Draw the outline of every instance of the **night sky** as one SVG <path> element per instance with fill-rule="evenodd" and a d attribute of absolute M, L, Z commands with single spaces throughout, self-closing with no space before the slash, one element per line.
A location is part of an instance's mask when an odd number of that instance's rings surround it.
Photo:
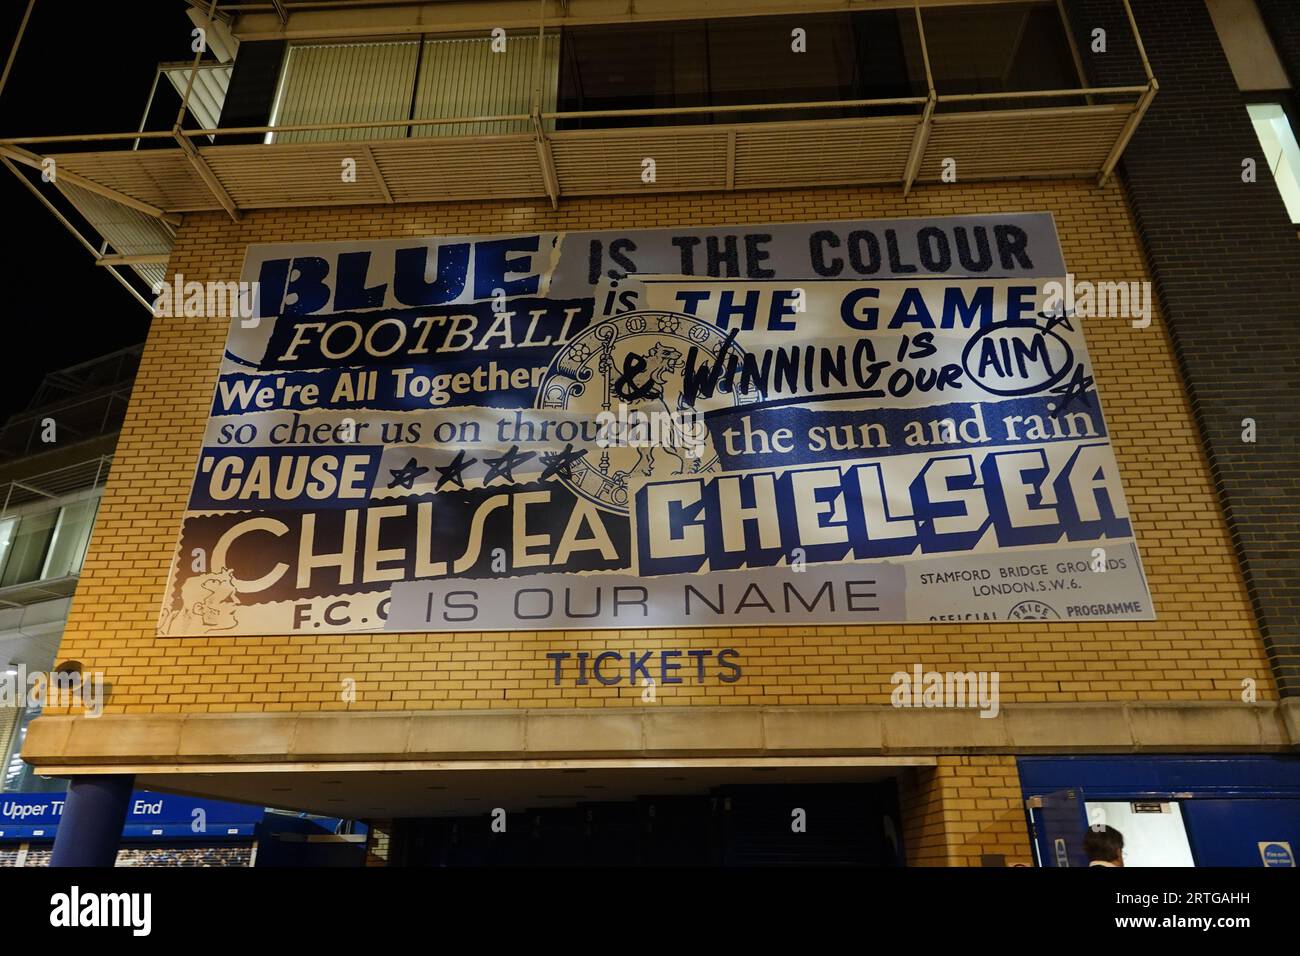
<path fill-rule="evenodd" d="M 181 0 L 151 0 L 147 3 L 111 6 L 38 0 L 0 101 L 0 137 L 136 130 L 158 62 L 190 59 L 191 24 Z M 5 227 L 4 251 L 0 256 L 0 283 L 4 289 L 0 317 L 8 328 L 4 373 L 0 380 L 0 421 L 26 406 L 45 372 L 81 362 L 143 340 L 148 331 L 149 313 L 119 284 L 5 168 L 0 165 L 0 215 Z M 27 2 L 8 0 L 0 5 L 0 68 L 8 56 Z M 54 186 L 38 182 L 38 186 L 55 194 Z M 25 147 L 40 153 L 40 145 Z"/>

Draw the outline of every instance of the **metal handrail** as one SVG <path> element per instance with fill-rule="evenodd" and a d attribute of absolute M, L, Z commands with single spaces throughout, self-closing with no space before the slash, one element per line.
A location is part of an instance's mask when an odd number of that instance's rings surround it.
<path fill-rule="evenodd" d="M 1071 90 L 1047 90 L 962 94 L 940 94 L 935 88 L 920 1 L 912 1 L 924 67 L 926 92 L 924 96 L 783 103 L 732 104 L 694 107 L 541 112 L 539 101 L 540 87 L 534 90 L 532 107 L 529 113 L 340 123 L 247 126 L 218 129 L 183 130 L 182 125 L 195 77 L 202 64 L 203 49 L 195 52 L 175 124 L 171 130 L 0 139 L 0 147 L 36 144 L 109 142 L 121 140 L 170 139 L 179 145 L 200 136 L 309 132 L 339 132 L 362 129 L 412 129 L 417 126 L 443 126 L 486 123 L 526 123 L 576 119 L 606 119 L 727 114 L 746 112 L 806 111 L 906 106 L 921 107 L 920 120 L 928 124 L 936 104 L 1055 98 L 1066 96 L 1138 95 L 1140 107 L 1152 97 L 1156 84 L 1129 0 L 1120 0 L 1135 40 L 1147 82 L 1140 86 L 1087 87 Z M 539 39 L 546 31 L 546 0 L 539 0 Z M 219 0 L 207 0 L 206 18 L 211 26 Z M 533 55 L 540 71 L 543 44 L 538 43 Z M 202 10 L 202 0 L 191 0 L 191 5 Z M 29 160 L 11 153 L 11 158 Z"/>
<path fill-rule="evenodd" d="M 529 123 L 530 114 L 494 114 L 466 116 L 363 121 L 348 123 L 331 123 L 268 125 L 200 129 L 21 137 L 0 139 L 0 147 L 42 144 L 125 141 L 140 138 L 173 140 L 177 134 L 189 139 L 207 136 L 300 132 L 324 132 L 363 129 L 397 129 L 427 126 L 498 123 Z M 607 119 L 711 114 L 848 109 L 926 105 L 929 97 L 913 96 L 875 99 L 855 99 L 742 104 L 724 104 L 694 107 L 665 107 L 619 110 L 549 111 L 538 114 L 542 120 Z M 935 94 L 936 103 L 944 103 L 1059 98 L 1068 96 L 1145 95 L 1150 87 L 1143 85 L 961 94 Z"/>
<path fill-rule="evenodd" d="M 528 113 L 307 124 L 267 125 L 188 130 L 182 128 L 198 71 L 220 65 L 204 62 L 202 47 L 191 62 L 160 65 L 155 74 L 155 87 L 164 68 L 188 73 L 174 127 L 168 130 L 0 138 L 0 164 L 9 170 L 138 301 L 151 313 L 151 306 L 120 273 L 118 267 L 140 257 L 107 255 L 107 241 L 98 251 L 14 164 L 43 169 L 49 158 L 22 148 L 26 145 L 49 147 L 66 144 L 168 141 L 184 155 L 218 203 L 237 221 L 241 208 L 207 163 L 210 146 L 201 151 L 192 141 L 198 137 L 254 135 L 396 129 L 413 138 L 415 128 L 502 123 L 520 125 L 519 132 L 474 136 L 475 141 L 518 143 L 521 138 L 533 138 L 546 190 L 553 207 L 557 204 L 559 189 L 550 136 L 633 133 L 643 136 L 656 134 L 642 126 L 612 126 L 602 129 L 553 132 L 542 124 L 568 120 L 613 120 L 657 117 L 732 116 L 737 114 L 864 110 L 904 107 L 918 108 L 890 118 L 900 127 L 915 125 L 902 182 L 905 196 L 915 183 L 934 122 L 978 114 L 938 110 L 946 104 L 987 103 L 993 115 L 1030 118 L 1128 108 L 1125 103 L 1093 104 L 1092 97 L 1134 95 L 1138 98 L 1100 172 L 1099 185 L 1105 185 L 1159 89 L 1129 1 L 1121 0 L 1147 81 L 1144 85 L 979 93 L 941 93 L 936 92 L 920 0 L 911 0 L 927 86 L 925 96 L 610 110 L 541 110 L 541 70 L 544 43 L 536 43 L 534 54 L 535 81 Z M 66 169 L 58 173 L 66 182 L 158 219 L 167 228 L 181 223 L 177 214 Z M 793 123 L 734 120 L 711 127 L 735 140 L 738 131 L 766 126 L 790 128 L 873 120 L 872 116 L 856 116 L 848 120 L 800 120 Z M 220 0 L 188 0 L 212 26 L 217 18 L 229 22 L 229 12 L 256 6 L 244 3 L 218 10 Z M 1066 97 L 1084 97 L 1086 105 L 997 108 L 996 103 L 1058 99 Z M 3 90 L 34 3 L 30 1 L 0 78 Z M 370 142 L 360 142 L 385 200 L 394 201 L 370 151 Z M 538 38 L 547 35 L 547 0 L 538 0 Z M 283 0 L 268 6 L 283 15 Z M 284 149 L 322 144 L 279 144 Z M 1067 23 L 1066 30 L 1073 51 L 1074 42 Z M 671 128 L 675 134 L 689 124 Z M 1075 50 L 1075 64 L 1083 73 Z"/>

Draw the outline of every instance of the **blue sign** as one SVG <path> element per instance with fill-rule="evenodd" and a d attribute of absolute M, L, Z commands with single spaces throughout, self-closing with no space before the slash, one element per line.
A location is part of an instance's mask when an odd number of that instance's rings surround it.
<path fill-rule="evenodd" d="M 123 837 L 127 839 L 173 838 L 222 839 L 251 836 L 266 812 L 263 808 L 146 791 L 136 791 L 131 796 Z M 67 798 L 66 793 L 17 793 L 0 796 L 0 841 L 54 840 Z"/>
<path fill-rule="evenodd" d="M 1293 868 L 1296 864 L 1289 842 L 1277 841 L 1261 842 L 1258 845 L 1264 867 L 1284 867 Z"/>

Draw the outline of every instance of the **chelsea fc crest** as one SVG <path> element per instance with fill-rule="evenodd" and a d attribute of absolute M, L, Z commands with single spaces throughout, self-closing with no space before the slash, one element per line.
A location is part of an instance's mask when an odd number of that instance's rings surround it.
<path fill-rule="evenodd" d="M 714 326 L 689 315 L 660 311 L 635 311 L 609 318 L 586 329 L 555 356 L 538 391 L 537 408 L 586 413 L 602 424 L 600 447 L 592 449 L 559 478 L 576 494 L 610 511 L 627 515 L 632 481 L 714 471 L 719 459 L 704 417 L 711 410 L 753 403 L 762 397 L 756 389 L 741 390 L 744 351 Z M 689 367 L 697 384 L 691 395 L 686 373 Z M 714 381 L 712 388 L 698 386 L 699 381 Z"/>

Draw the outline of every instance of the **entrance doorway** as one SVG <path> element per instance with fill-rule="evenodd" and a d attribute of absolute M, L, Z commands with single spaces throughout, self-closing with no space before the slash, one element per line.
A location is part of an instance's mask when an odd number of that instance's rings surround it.
<path fill-rule="evenodd" d="M 389 861 L 393 866 L 601 866 L 694 866 L 775 865 L 900 866 L 904 861 L 896 785 L 893 778 L 871 783 L 723 785 L 698 794 L 643 795 L 611 801 L 589 801 L 574 793 L 571 805 L 537 807 L 497 814 L 494 828 L 492 811 L 463 815 L 394 820 Z"/>

